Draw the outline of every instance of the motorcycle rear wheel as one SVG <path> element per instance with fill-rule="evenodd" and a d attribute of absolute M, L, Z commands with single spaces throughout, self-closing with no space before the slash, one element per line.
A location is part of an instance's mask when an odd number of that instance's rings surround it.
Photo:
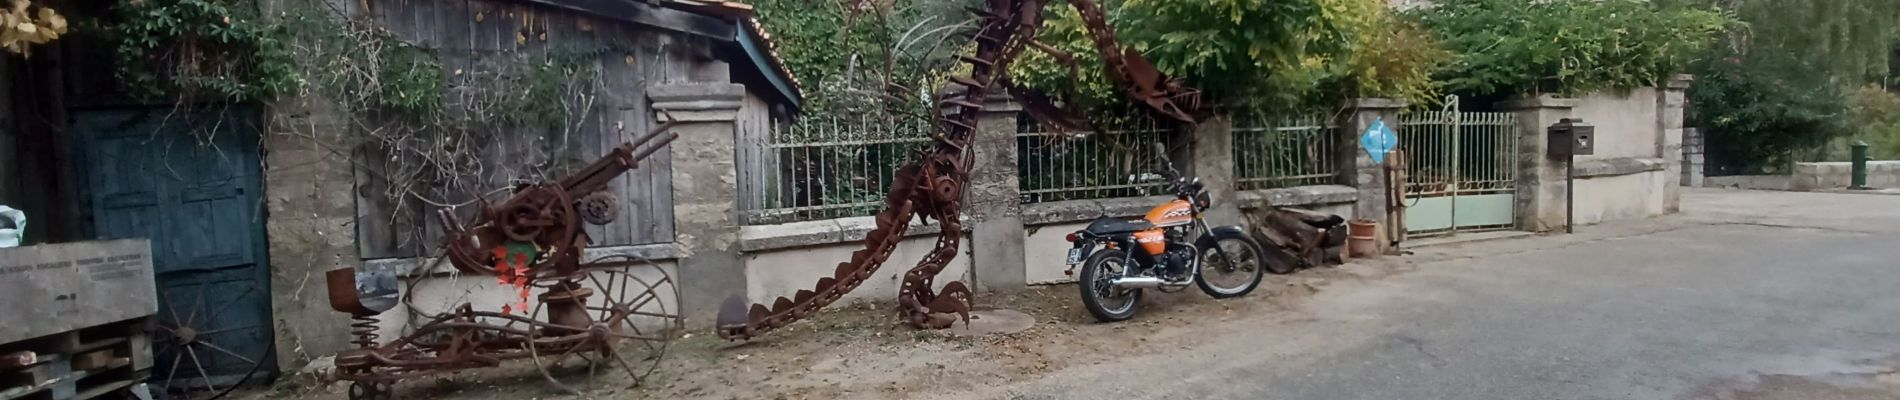
<path fill-rule="evenodd" d="M 1110 283 L 1113 279 L 1122 275 L 1129 268 L 1127 255 L 1121 249 L 1104 249 L 1090 256 L 1083 265 L 1078 284 L 1085 307 L 1097 320 L 1104 322 L 1115 322 L 1129 319 L 1135 314 L 1142 295 L 1142 289 L 1116 289 Z"/>

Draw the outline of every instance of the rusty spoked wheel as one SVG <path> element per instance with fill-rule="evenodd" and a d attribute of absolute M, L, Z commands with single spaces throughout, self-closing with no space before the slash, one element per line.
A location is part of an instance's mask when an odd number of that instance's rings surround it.
<path fill-rule="evenodd" d="M 565 361 L 578 358 L 585 361 L 587 376 L 592 378 L 605 369 L 618 369 L 625 373 L 635 386 L 642 384 L 657 368 L 671 342 L 684 328 L 678 309 L 677 291 L 670 273 L 662 266 L 636 257 L 616 255 L 598 258 L 583 265 L 582 289 L 590 292 L 585 305 L 587 324 L 581 334 L 563 329 L 558 335 L 549 334 L 548 326 L 530 330 L 528 351 L 545 378 L 565 391 L 580 393 L 574 387 L 561 380 L 555 370 Z M 549 306 L 544 304 L 535 308 L 534 319 L 545 321 Z M 576 335 L 584 336 L 582 343 L 559 344 Z"/>
<path fill-rule="evenodd" d="M 258 344 L 261 335 L 266 341 L 270 329 L 260 320 L 245 318 L 241 315 L 255 310 L 241 310 L 250 296 L 263 295 L 255 285 L 246 285 L 242 289 L 226 287 L 233 282 L 205 282 L 160 288 L 159 293 L 160 311 L 153 335 L 154 361 L 153 382 L 160 386 L 164 398 L 201 399 L 214 399 L 223 397 L 258 375 L 268 360 L 270 347 Z"/>
<path fill-rule="evenodd" d="M 599 351 L 599 357 L 612 357 L 614 362 L 623 365 L 635 385 L 639 385 L 657 369 L 671 343 L 684 329 L 682 317 L 678 309 L 679 299 L 675 281 L 665 267 L 640 258 L 629 256 L 609 256 L 594 260 L 588 265 L 601 265 L 607 268 L 594 271 L 589 278 L 595 278 L 595 284 L 606 283 L 600 307 L 589 307 L 600 316 L 609 339 L 609 346 Z"/>

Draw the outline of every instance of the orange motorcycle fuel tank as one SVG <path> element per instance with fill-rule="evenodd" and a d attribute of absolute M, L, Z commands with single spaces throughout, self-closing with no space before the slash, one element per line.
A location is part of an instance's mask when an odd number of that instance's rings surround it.
<path fill-rule="evenodd" d="M 1159 228 L 1163 228 L 1186 225 L 1192 222 L 1192 207 L 1190 203 L 1184 200 L 1176 199 L 1151 209 L 1146 215 L 1145 219 Z"/>
<path fill-rule="evenodd" d="M 1145 219 L 1156 227 L 1154 228 L 1135 233 L 1136 240 L 1149 255 L 1159 255 L 1165 252 L 1167 245 L 1164 230 L 1170 227 L 1186 225 L 1192 223 L 1192 205 L 1186 201 L 1177 199 L 1151 209 L 1146 215 Z"/>

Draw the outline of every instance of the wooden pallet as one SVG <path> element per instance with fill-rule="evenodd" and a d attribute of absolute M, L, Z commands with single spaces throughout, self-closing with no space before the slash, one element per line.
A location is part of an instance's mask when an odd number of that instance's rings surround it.
<path fill-rule="evenodd" d="M 32 353 L 29 364 L 0 366 L 0 400 L 77 400 L 90 399 L 118 391 L 144 380 L 150 372 L 152 360 L 149 332 L 151 320 L 147 317 L 103 325 L 0 345 L 0 355 L 14 356 L 28 352 Z"/>

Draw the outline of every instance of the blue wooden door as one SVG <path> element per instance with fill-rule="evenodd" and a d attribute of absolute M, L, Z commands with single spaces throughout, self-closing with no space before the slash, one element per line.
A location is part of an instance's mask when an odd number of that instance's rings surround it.
<path fill-rule="evenodd" d="M 263 243 L 258 135 L 249 116 L 236 112 L 187 117 L 172 113 L 170 109 L 116 109 L 73 112 L 75 132 L 82 135 L 91 214 L 96 235 L 102 239 L 143 237 L 151 239 L 159 306 L 159 328 L 154 337 L 154 380 L 164 387 L 224 388 L 248 376 L 274 371 L 269 318 L 268 273 Z"/>

